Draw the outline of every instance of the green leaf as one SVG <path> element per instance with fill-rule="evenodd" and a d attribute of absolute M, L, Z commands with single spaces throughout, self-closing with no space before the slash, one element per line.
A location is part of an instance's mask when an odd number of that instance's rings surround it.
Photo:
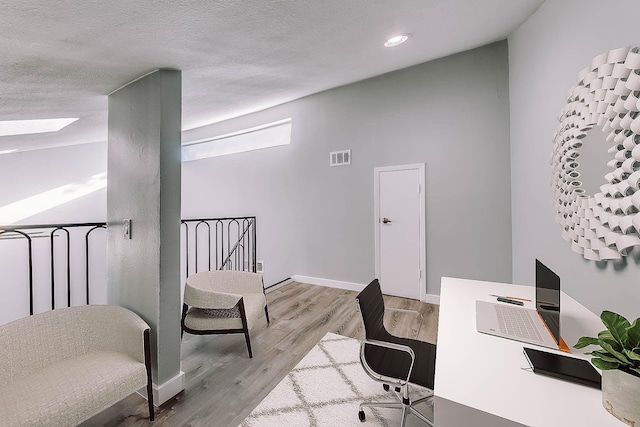
<path fill-rule="evenodd" d="M 623 347 L 618 343 L 609 330 L 604 330 L 599 333 L 598 336 L 599 339 L 608 343 L 613 346 L 616 350 L 621 351 Z"/>
<path fill-rule="evenodd" d="M 640 368 L 629 368 L 633 371 L 639 376 L 640 376 Z"/>
<path fill-rule="evenodd" d="M 589 337 L 581 337 L 574 346 L 574 348 L 579 349 L 586 347 L 589 345 L 600 345 L 601 340 L 597 338 Z"/>
<path fill-rule="evenodd" d="M 605 342 L 601 341 L 601 345 L 603 350 L 604 350 L 611 355 L 615 357 L 619 361 L 624 364 L 630 364 L 629 360 L 628 360 L 624 354 L 616 350 L 609 344 Z"/>
<path fill-rule="evenodd" d="M 620 365 L 617 363 L 606 362 L 599 358 L 592 358 L 591 362 L 598 368 L 602 370 L 608 370 L 617 369 Z"/>
<path fill-rule="evenodd" d="M 640 354 L 634 351 L 628 349 L 624 349 L 623 352 L 627 357 L 630 360 L 640 361 Z"/>
<path fill-rule="evenodd" d="M 606 310 L 602 312 L 600 317 L 603 323 L 611 333 L 614 339 L 624 348 L 627 340 L 627 329 L 631 326 L 628 320 L 622 316 L 616 313 Z"/>
<path fill-rule="evenodd" d="M 634 348 L 640 346 L 640 317 L 631 324 L 627 330 L 627 343 L 626 348 Z"/>
<path fill-rule="evenodd" d="M 616 358 L 605 351 L 603 350 L 598 350 L 600 351 L 595 351 L 590 353 L 592 356 L 597 357 L 607 362 L 616 363 L 620 363 L 620 361 Z"/>

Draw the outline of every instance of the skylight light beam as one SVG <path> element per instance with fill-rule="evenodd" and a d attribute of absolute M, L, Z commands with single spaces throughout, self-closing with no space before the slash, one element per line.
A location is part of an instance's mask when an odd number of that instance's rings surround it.
<path fill-rule="evenodd" d="M 0 206 L 0 225 L 11 225 L 17 222 L 63 204 L 100 190 L 106 188 L 107 184 L 107 178 L 106 173 L 101 173 L 91 177 L 84 182 L 68 184 L 21 200 L 4 206 Z"/>

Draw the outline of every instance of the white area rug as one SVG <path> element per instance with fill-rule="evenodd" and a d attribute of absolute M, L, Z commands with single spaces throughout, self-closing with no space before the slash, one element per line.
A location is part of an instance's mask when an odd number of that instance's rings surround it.
<path fill-rule="evenodd" d="M 366 420 L 362 424 L 358 418 L 359 404 L 364 401 L 395 401 L 393 393 L 384 391 L 381 384 L 371 379 L 364 371 L 359 360 L 359 340 L 328 333 L 269 394 L 242 423 L 242 427 L 290 427 L 385 426 L 400 426 L 401 409 L 389 409 L 365 408 Z M 421 403 L 417 409 L 431 419 L 433 411 L 431 403 Z M 415 416 L 409 415 L 407 426 L 425 426 Z M 413 400 L 425 392 L 417 388 L 411 394 Z"/>

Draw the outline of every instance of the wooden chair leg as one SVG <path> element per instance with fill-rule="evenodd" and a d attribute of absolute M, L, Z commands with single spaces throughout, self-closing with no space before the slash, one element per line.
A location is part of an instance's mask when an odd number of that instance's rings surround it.
<path fill-rule="evenodd" d="M 149 420 L 154 422 L 154 409 L 153 398 L 152 375 L 151 361 L 150 340 L 150 332 L 148 328 L 144 333 L 144 342 L 145 362 L 147 374 L 147 395 L 149 414 Z"/>
<path fill-rule="evenodd" d="M 188 305 L 183 303 L 183 309 L 181 319 L 181 339 L 182 339 L 184 332 L 184 321 L 186 317 L 188 309 Z"/>
<path fill-rule="evenodd" d="M 244 333 L 248 351 L 250 359 L 251 358 L 253 357 L 252 352 L 250 341 L 249 332 L 248 330 L 245 330 Z"/>
<path fill-rule="evenodd" d="M 265 305 L 264 309 L 265 311 L 267 323 L 270 324 L 270 322 L 268 310 L 267 306 Z"/>
<path fill-rule="evenodd" d="M 238 303 L 239 310 L 241 315 L 241 319 L 246 342 L 249 355 L 250 359 L 251 358 L 253 357 L 252 352 L 250 341 L 248 323 L 246 318 L 246 314 L 244 304 L 243 298 L 242 297 Z"/>

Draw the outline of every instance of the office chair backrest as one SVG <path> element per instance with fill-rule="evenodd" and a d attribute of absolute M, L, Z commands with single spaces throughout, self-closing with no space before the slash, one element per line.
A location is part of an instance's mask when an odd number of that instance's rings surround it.
<path fill-rule="evenodd" d="M 378 279 L 374 279 L 360 292 L 356 298 L 356 302 L 361 313 L 365 331 L 365 335 L 367 339 L 383 339 L 389 336 L 383 324 L 385 307 L 383 298 Z"/>

